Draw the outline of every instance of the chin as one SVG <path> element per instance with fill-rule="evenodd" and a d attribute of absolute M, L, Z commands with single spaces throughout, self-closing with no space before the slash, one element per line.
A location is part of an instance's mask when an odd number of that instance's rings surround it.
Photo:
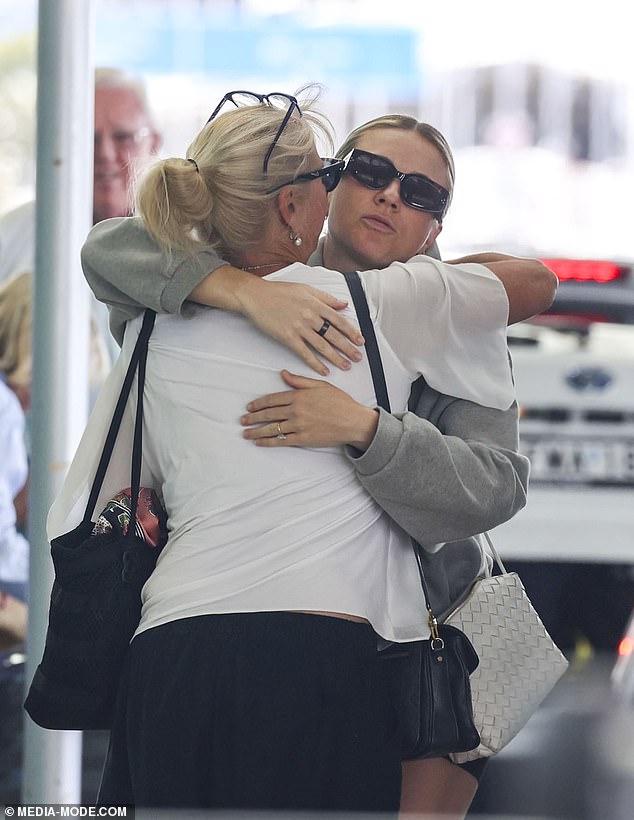
<path fill-rule="evenodd" d="M 390 265 L 396 258 L 392 255 L 388 255 L 384 254 L 379 256 L 375 255 L 370 257 L 366 256 L 364 261 L 365 269 L 381 269 Z"/>
<path fill-rule="evenodd" d="M 374 268 L 382 268 L 387 266 L 393 262 L 397 256 L 394 248 L 388 248 L 372 243 L 366 243 L 364 247 L 359 248 L 358 257 L 364 260 L 367 269 Z"/>
<path fill-rule="evenodd" d="M 117 217 L 128 216 L 130 215 L 131 211 L 127 203 L 123 204 L 119 203 L 120 204 L 95 204 L 93 215 L 94 215 L 94 222 L 96 223 L 103 220 Z"/>

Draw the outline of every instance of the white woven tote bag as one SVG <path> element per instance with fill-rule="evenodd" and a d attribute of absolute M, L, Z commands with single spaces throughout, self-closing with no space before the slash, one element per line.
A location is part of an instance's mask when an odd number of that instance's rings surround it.
<path fill-rule="evenodd" d="M 462 630 L 471 641 L 481 661 L 470 677 L 475 725 L 481 736 L 481 744 L 472 751 L 452 754 L 451 758 L 456 764 L 497 753 L 518 733 L 567 669 L 568 661 L 552 640 L 532 605 L 517 574 L 507 572 L 488 534 L 483 533 L 502 574 L 480 579 L 475 582 L 467 599 L 445 618 L 444 622 Z"/>

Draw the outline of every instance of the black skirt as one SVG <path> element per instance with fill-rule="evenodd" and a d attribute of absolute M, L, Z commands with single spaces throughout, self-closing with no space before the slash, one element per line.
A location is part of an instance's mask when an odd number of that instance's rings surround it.
<path fill-rule="evenodd" d="M 396 717 L 389 700 L 376 647 L 376 635 L 369 625 L 324 616 L 278 612 L 212 615 L 178 620 L 142 633 L 133 640 L 119 695 L 99 803 L 170 807 L 194 807 L 273 810 L 397 812 L 400 798 L 401 761 Z"/>

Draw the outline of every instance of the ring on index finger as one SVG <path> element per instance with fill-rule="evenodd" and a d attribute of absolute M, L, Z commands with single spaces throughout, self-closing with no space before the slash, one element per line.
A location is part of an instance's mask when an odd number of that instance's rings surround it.
<path fill-rule="evenodd" d="M 280 440 L 286 440 L 287 436 L 284 433 L 281 427 L 281 423 L 280 422 L 276 422 L 277 431 L 277 435 L 276 438 Z"/>
<path fill-rule="evenodd" d="M 321 327 L 317 332 L 320 336 L 324 337 L 329 328 L 330 328 L 331 324 L 328 320 L 324 320 L 324 321 Z"/>

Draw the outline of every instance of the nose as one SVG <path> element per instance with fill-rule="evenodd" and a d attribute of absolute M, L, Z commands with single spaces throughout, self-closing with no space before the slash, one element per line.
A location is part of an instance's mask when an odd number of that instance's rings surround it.
<path fill-rule="evenodd" d="M 378 203 L 387 203 L 389 206 L 394 208 L 399 206 L 401 201 L 400 192 L 400 181 L 394 177 L 386 187 L 377 191 L 375 198 Z"/>
<path fill-rule="evenodd" d="M 94 140 L 94 157 L 95 163 L 107 163 L 116 161 L 117 151 L 115 143 L 110 134 L 96 133 Z"/>

